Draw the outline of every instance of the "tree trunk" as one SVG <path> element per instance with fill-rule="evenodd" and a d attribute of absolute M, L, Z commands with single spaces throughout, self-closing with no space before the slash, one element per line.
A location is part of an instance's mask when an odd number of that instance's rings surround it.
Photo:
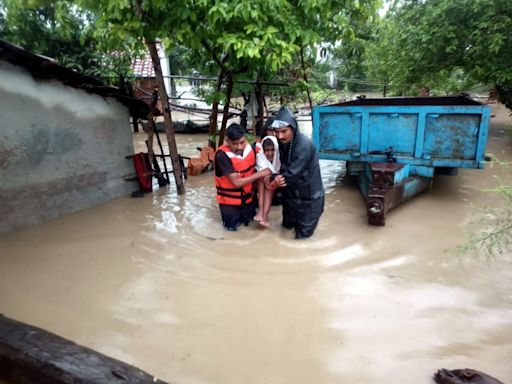
<path fill-rule="evenodd" d="M 265 97 L 263 95 L 263 100 L 264 112 L 264 116 L 268 118 L 269 114 L 268 112 L 268 108 Z"/>
<path fill-rule="evenodd" d="M 253 133 L 257 136 L 260 136 L 263 128 L 264 112 L 264 97 L 262 87 L 260 81 L 260 75 L 258 74 L 255 87 L 255 93 L 258 106 L 258 114 L 256 123 L 255 128 Z"/>
<path fill-rule="evenodd" d="M 215 150 L 216 148 L 217 123 L 218 113 L 218 107 L 219 103 L 215 98 L 212 105 L 212 110 L 210 118 L 209 136 L 209 140 L 208 145 Z M 217 93 L 221 91 L 224 75 L 224 70 L 221 68 L 218 73 L 216 86 L 215 91 Z"/>
<path fill-rule="evenodd" d="M 220 146 L 224 143 L 226 127 L 227 125 L 227 121 L 229 117 L 229 113 L 230 103 L 232 93 L 233 85 L 233 77 L 232 73 L 227 73 L 227 80 L 226 95 L 224 107 L 223 112 L 223 117 L 219 134 L 218 146 Z"/>
<path fill-rule="evenodd" d="M 155 71 L 155 75 L 157 80 L 159 96 L 160 98 L 163 110 L 164 123 L 166 130 L 166 134 L 173 168 L 173 172 L 178 195 L 185 194 L 185 188 L 182 176 L 182 170 L 176 144 L 175 135 L 171 114 L 169 101 L 165 85 L 157 49 L 156 44 L 153 40 L 152 42 L 147 42 Z"/>
<path fill-rule="evenodd" d="M 176 144 L 169 102 L 169 100 L 165 86 L 163 75 L 155 41 L 146 41 L 155 71 L 155 74 L 158 86 L 158 91 L 163 108 L 164 124 L 166 129 L 166 133 L 171 159 L 177 191 L 179 195 L 185 193 L 185 189 L 182 176 L 182 170 Z M 142 21 L 144 20 L 141 4 L 141 0 L 136 0 L 134 3 L 136 16 Z"/>
<path fill-rule="evenodd" d="M 302 44 L 301 47 L 300 51 L 302 67 L 303 71 L 303 75 L 304 81 L 308 84 L 307 70 L 306 69 L 304 58 L 304 50 Z M 310 107 L 310 111 L 312 111 L 312 101 L 309 86 L 310 85 L 306 85 L 306 90 Z"/>
<path fill-rule="evenodd" d="M 176 98 L 177 96 L 177 91 L 176 82 L 174 78 L 171 78 L 170 82 L 171 86 L 171 97 Z"/>

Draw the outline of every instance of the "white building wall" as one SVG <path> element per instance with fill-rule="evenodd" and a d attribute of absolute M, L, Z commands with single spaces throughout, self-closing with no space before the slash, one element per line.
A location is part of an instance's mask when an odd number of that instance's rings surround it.
<path fill-rule="evenodd" d="M 0 233 L 39 223 L 128 194 L 134 189 L 135 185 L 122 179 L 133 172 L 132 162 L 124 157 L 133 153 L 133 148 L 128 109 L 115 99 L 106 98 L 64 85 L 57 81 L 36 81 L 27 71 L 0 60 Z"/>
<path fill-rule="evenodd" d="M 171 94 L 171 85 L 169 59 L 166 55 L 165 49 L 163 45 L 164 44 L 160 42 L 157 44 L 157 48 L 163 75 L 164 77 L 164 82 L 167 94 L 170 96 Z"/>

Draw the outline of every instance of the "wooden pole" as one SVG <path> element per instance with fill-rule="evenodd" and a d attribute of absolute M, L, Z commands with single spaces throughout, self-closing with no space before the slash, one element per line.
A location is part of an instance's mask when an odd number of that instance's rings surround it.
<path fill-rule="evenodd" d="M 165 86 L 164 80 L 157 48 L 155 41 L 146 41 L 152 61 L 158 86 L 158 93 L 162 104 L 164 120 L 164 124 L 166 129 L 166 135 L 171 158 L 172 167 L 178 195 L 185 194 L 185 188 L 182 176 L 182 170 L 176 144 L 174 128 L 173 126 L 169 100 Z M 141 21 L 145 21 L 142 13 L 141 0 L 134 1 L 136 14 Z"/>
<path fill-rule="evenodd" d="M 147 42 L 155 71 L 155 75 L 157 80 L 159 97 L 162 104 L 163 111 L 164 123 L 166 130 L 166 135 L 168 143 L 176 186 L 178 195 L 185 194 L 185 188 L 182 176 L 182 171 L 176 144 L 175 135 L 170 109 L 169 101 L 165 85 L 157 49 L 155 41 L 151 42 Z"/>

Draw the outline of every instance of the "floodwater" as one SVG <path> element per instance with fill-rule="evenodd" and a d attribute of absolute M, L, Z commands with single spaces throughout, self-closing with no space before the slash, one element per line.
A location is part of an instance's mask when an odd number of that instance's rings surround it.
<path fill-rule="evenodd" d="M 472 205 L 499 205 L 498 199 L 480 192 L 496 183 L 493 175 L 511 172 L 492 166 L 483 171 L 465 169 L 456 177 L 438 177 L 431 190 L 388 213 L 386 227 L 371 227 L 366 224 L 365 206 L 358 190 L 341 182 L 341 163 L 322 161 L 322 171 L 327 193 L 326 210 L 312 240 L 295 241 L 291 232 L 280 228 L 280 207 L 272 207 L 269 231 L 252 225 L 235 233 L 222 230 L 211 174 L 188 178 L 186 196 L 177 196 L 172 186 L 137 199 L 123 198 L 40 225 L 0 237 L 0 313 L 43 328 L 141 368 L 166 381 L 183 384 L 392 383 L 432 383 L 431 375 L 439 368 L 475 368 L 512 383 L 512 254 L 501 255 L 494 260 L 449 252 L 464 241 L 466 229 L 471 228 Z M 512 133 L 502 128 L 511 121 L 502 114 L 493 120 L 495 127 L 487 148 L 502 160 L 512 160 Z M 186 156 L 197 154 L 195 147 L 205 145 L 206 135 L 178 136 L 179 151 Z M 143 134 L 135 135 L 136 148 L 143 145 Z"/>

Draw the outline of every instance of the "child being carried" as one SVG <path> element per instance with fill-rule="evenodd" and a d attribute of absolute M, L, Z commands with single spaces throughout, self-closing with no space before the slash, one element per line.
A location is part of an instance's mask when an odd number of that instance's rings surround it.
<path fill-rule="evenodd" d="M 265 136 L 261 142 L 261 150 L 256 156 L 256 168 L 258 171 L 263 169 L 268 168 L 272 171 L 272 176 L 275 176 L 279 171 L 281 165 L 279 155 L 278 142 L 276 136 Z M 254 219 L 263 227 L 269 227 L 268 216 L 272 202 L 274 191 L 268 188 L 268 185 L 271 180 L 271 175 L 257 181 L 258 199 L 258 212 Z"/>

